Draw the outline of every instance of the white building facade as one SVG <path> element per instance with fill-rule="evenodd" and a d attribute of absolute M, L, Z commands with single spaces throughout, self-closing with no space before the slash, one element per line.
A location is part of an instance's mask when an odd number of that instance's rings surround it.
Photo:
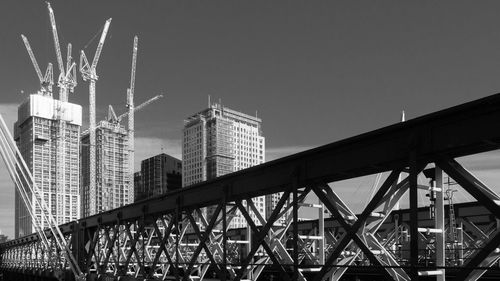
<path fill-rule="evenodd" d="M 18 119 L 14 126 L 14 139 L 42 195 L 36 195 L 40 200 L 42 196 L 58 224 L 66 223 L 80 218 L 80 178 L 79 174 L 80 134 L 82 122 L 82 106 L 54 99 L 50 96 L 46 96 L 39 94 L 32 94 L 18 107 Z M 15 200 L 15 236 L 20 237 L 33 233 L 35 229 L 27 208 L 31 209 L 33 213 L 42 223 L 41 228 L 47 227 L 41 218 L 41 210 L 33 204 L 32 206 L 26 206 L 16 189 Z"/>
<path fill-rule="evenodd" d="M 233 172 L 254 166 L 265 162 L 265 139 L 262 132 L 262 119 L 224 107 L 220 104 L 214 103 L 204 110 L 187 118 L 184 123 L 182 157 L 182 178 L 184 187 L 208 180 Z M 239 211 L 230 224 L 230 228 L 246 227 L 246 221 Z M 265 200 L 262 196 L 253 199 L 255 205 L 260 214 L 265 218 Z M 256 223 L 260 224 L 253 212 L 249 212 Z M 206 213 L 210 214 L 213 209 L 209 207 Z"/>

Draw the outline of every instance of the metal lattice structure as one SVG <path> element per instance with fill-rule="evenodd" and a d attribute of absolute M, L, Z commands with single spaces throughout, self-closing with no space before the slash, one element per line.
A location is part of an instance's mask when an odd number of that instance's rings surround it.
<path fill-rule="evenodd" d="M 434 274 L 436 279 L 478 280 L 484 273 L 498 272 L 500 236 L 495 220 L 500 218 L 500 197 L 460 164 L 456 158 L 497 149 L 500 145 L 500 131 L 495 129 L 500 120 L 500 98 L 499 94 L 384 128 L 240 171 L 206 182 L 60 226 L 61 230 L 71 242 L 72 250 L 88 280 L 115 278 L 122 280 L 200 280 L 211 276 L 223 280 L 256 280 L 264 274 L 283 280 L 339 280 L 343 275 L 358 271 L 369 272 L 381 280 L 416 280 Z M 26 261 L 27 255 L 41 255 L 36 249 L 37 234 L 1 244 L 1 268 L 7 274 L 38 272 L 48 274 L 54 265 L 40 256 L 32 263 Z M 455 203 L 453 212 L 456 216 L 457 246 L 449 249 L 450 241 L 446 237 L 452 227 L 445 225 L 446 209 L 444 203 L 443 171 L 478 201 L 474 204 L 480 211 L 482 220 L 462 214 Z M 339 196 L 336 182 L 384 172 L 385 179 L 363 211 L 357 214 Z M 267 219 L 259 216 L 251 198 L 281 192 L 277 206 Z M 417 202 L 418 189 L 424 189 L 435 194 L 435 211 L 432 220 L 421 216 L 430 210 Z M 301 222 L 298 217 L 301 208 L 324 208 L 330 219 Z M 243 229 L 237 230 L 227 228 L 237 209 L 244 216 L 251 230 L 251 237 Z M 409 194 L 409 209 L 393 211 L 394 206 L 403 200 L 404 193 Z M 425 185 L 418 183 L 418 176 L 426 169 L 431 180 Z M 215 211 L 206 217 L 200 210 L 212 206 Z M 305 199 L 313 194 L 321 204 L 310 203 Z M 252 213 L 259 217 L 260 226 L 251 219 Z M 58 261 L 60 271 L 65 272 L 64 261 Z M 283 217 L 286 224 L 274 224 Z"/>

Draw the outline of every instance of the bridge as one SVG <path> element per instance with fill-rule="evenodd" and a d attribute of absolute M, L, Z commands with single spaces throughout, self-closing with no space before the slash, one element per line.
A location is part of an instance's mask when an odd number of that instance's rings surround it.
<path fill-rule="evenodd" d="M 497 274 L 500 255 L 500 197 L 458 162 L 457 158 L 498 149 L 500 145 L 500 93 L 491 96 L 289 156 L 157 197 L 61 225 L 60 229 L 87 280 L 339 280 L 345 278 L 369 276 L 367 280 L 450 280 L 476 280 Z M 0 266 L 5 280 L 74 280 L 66 260 L 54 243 L 47 250 L 36 233 L 0 245 Z M 363 211 L 357 214 L 342 200 L 336 189 L 339 181 L 385 172 L 384 180 Z M 475 198 L 476 202 L 451 206 L 445 204 L 444 173 Z M 280 199 L 271 215 L 266 218 L 260 216 L 250 199 L 279 192 Z M 249 227 L 244 229 L 227 229 L 237 211 L 244 216 Z M 418 189 L 426 189 L 432 197 L 432 208 L 419 205 Z M 306 208 L 318 209 L 318 218 L 310 221 L 299 220 L 299 212 Z M 393 210 L 402 199 L 410 203 L 408 210 Z M 310 193 L 318 198 L 318 204 L 304 200 Z M 429 179 L 425 186 L 417 181 L 421 173 Z M 211 207 L 213 211 L 205 217 L 204 207 Z M 50 240 L 51 232 L 47 230 L 46 235 Z M 252 212 L 258 218 L 253 221 Z"/>

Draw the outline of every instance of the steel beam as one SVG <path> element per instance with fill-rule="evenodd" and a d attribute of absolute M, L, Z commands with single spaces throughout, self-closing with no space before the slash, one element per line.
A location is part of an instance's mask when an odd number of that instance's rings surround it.
<path fill-rule="evenodd" d="M 443 175 L 442 171 L 439 167 L 435 167 L 435 177 L 434 184 L 436 188 L 441 189 L 441 191 L 436 192 L 435 209 L 436 209 L 435 220 L 435 225 L 436 229 L 444 230 L 440 233 L 436 233 L 436 265 L 438 269 L 442 271 L 442 274 L 437 276 L 437 281 L 445 281 L 446 277 L 446 271 L 444 268 L 446 265 L 445 247 L 446 243 L 445 222 L 444 215 L 444 202 Z"/>
<path fill-rule="evenodd" d="M 419 279 L 418 270 L 418 259 L 419 255 L 418 240 L 417 238 L 419 234 L 418 231 L 418 183 L 417 181 L 419 172 L 417 166 L 417 155 L 415 151 L 412 151 L 409 156 L 409 169 L 410 167 L 409 182 L 410 220 L 413 223 L 410 223 L 410 269 L 409 275 L 411 279 L 416 281 Z"/>
<path fill-rule="evenodd" d="M 163 196 L 130 205 L 80 220 L 90 227 L 97 225 L 98 218 L 104 224 L 113 222 L 116 218 L 116 213 L 121 211 L 123 220 L 131 220 L 142 215 L 144 206 L 147 206 L 146 215 L 174 212 L 177 200 L 183 201 L 183 208 L 199 208 L 218 204 L 227 187 L 228 202 L 284 191 L 290 182 L 290 172 L 296 170 L 301 175 L 298 185 L 304 186 L 320 182 L 332 182 L 391 170 L 406 166 L 410 147 L 417 142 L 417 162 L 431 162 L 436 155 L 444 155 L 453 158 L 500 148 L 500 130 L 492 130 L 491 124 L 500 124 L 500 95 L 498 94 L 390 126 L 263 164 L 227 175 L 183 189 L 170 192 Z"/>
<path fill-rule="evenodd" d="M 238 207 L 244 215 L 249 216 L 247 210 L 241 206 L 241 200 L 250 200 L 254 197 L 280 192 L 290 195 L 290 174 L 301 175 L 293 181 L 296 193 L 298 186 L 312 186 L 387 171 L 399 171 L 409 165 L 408 156 L 412 154 L 410 164 L 411 218 L 417 222 L 416 175 L 419 171 L 418 163 L 436 162 L 493 214 L 499 216 L 498 196 L 493 194 L 452 159 L 458 157 L 500 148 L 500 131 L 492 129 L 492 124 L 500 123 L 500 94 L 489 97 L 364 134 L 260 165 L 187 188 L 171 192 L 163 196 L 133 204 L 60 226 L 62 232 L 69 237 L 80 226 L 88 235 L 87 263 L 95 263 L 95 267 L 106 270 L 112 267 L 111 259 L 115 259 L 115 266 L 120 265 L 120 255 L 115 257 L 113 245 L 116 241 L 120 242 L 120 227 L 124 226 L 125 241 L 131 245 L 124 260 L 126 268 L 131 264 L 132 255 L 137 268 L 136 275 L 144 270 L 146 255 L 150 255 L 147 248 L 155 231 L 160 234 L 158 227 L 150 233 L 144 228 L 153 226 L 151 218 L 182 213 L 199 208 L 221 204 L 221 197 L 226 202 L 238 202 Z M 359 229 L 367 222 L 368 210 L 377 206 L 376 202 L 365 209 L 356 222 L 352 223 L 341 217 L 343 213 L 321 188 L 315 187 L 314 191 L 325 205 L 336 217 L 347 234 L 335 246 L 343 245 L 342 249 L 334 249 L 320 274 L 325 274 L 325 269 L 333 265 L 332 257 L 338 256 L 345 246 L 354 241 L 374 265 L 382 268 L 382 263 L 372 252 L 366 240 L 358 235 Z M 274 251 L 265 241 L 270 229 L 281 211 L 277 210 L 259 231 L 251 219 L 247 219 L 258 243 L 251 248 L 250 255 L 245 260 L 237 278 L 241 278 L 256 251 L 261 246 L 270 254 Z M 293 208 L 293 240 L 294 273 L 298 271 L 298 195 L 294 193 Z M 466 266 L 473 267 L 481 264 L 498 245 L 499 235 L 495 234 Z M 2 252 L 13 247 L 31 247 L 30 243 L 37 243 L 38 239 L 35 234 L 0 245 Z M 205 250 L 211 263 L 218 264 L 205 243 L 208 237 L 206 231 L 202 236 L 198 229 L 197 233 L 202 245 L 196 251 Z M 418 244 L 411 242 L 412 253 L 411 257 L 412 277 L 419 278 L 415 273 L 418 256 Z M 387 197 L 388 186 L 384 186 L 385 192 L 376 195 L 379 201 Z M 183 258 L 176 249 L 176 265 Z M 31 258 L 25 253 L 18 253 L 18 258 Z M 416 238 L 415 227 L 410 227 L 412 238 Z M 209 229 L 218 222 L 212 217 Z M 278 260 L 274 255 L 269 255 L 275 265 Z M 65 262 L 62 258 L 49 266 Z M 132 236 L 131 226 L 137 231 Z M 374 237 L 372 245 L 379 242 Z M 176 227 L 176 237 L 180 229 Z M 285 202 L 281 202 L 280 210 Z M 191 265 L 196 261 L 192 259 Z"/>

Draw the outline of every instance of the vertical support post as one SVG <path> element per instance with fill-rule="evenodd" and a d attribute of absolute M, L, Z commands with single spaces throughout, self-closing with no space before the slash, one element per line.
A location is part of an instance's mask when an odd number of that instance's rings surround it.
<path fill-rule="evenodd" d="M 437 268 L 441 268 L 442 274 L 437 276 L 437 281 L 445 281 L 446 277 L 445 272 L 445 241 L 446 237 L 445 228 L 444 203 L 443 174 L 441 168 L 435 166 L 435 179 L 434 184 L 437 189 L 441 189 L 441 191 L 436 192 L 435 205 L 435 228 L 443 231 L 440 233 L 436 233 L 436 244 L 435 248 L 436 252 L 436 264 Z"/>
<path fill-rule="evenodd" d="M 72 253 L 75 258 L 77 263 L 80 268 L 84 268 L 83 261 L 83 255 L 84 257 L 82 242 L 83 237 L 82 237 L 79 224 L 76 220 L 74 223 L 73 221 L 73 226 L 71 239 L 72 249 Z M 70 262 L 72 261 L 67 261 Z"/>
<path fill-rule="evenodd" d="M 252 250 L 252 231 L 250 225 L 251 224 L 247 222 L 246 232 L 247 240 L 248 240 L 247 247 L 247 254 L 251 252 Z M 252 259 L 250 263 L 249 264 L 249 269 L 247 274 L 247 278 L 251 280 L 253 280 L 253 273 L 254 257 L 252 257 Z M 251 198 L 246 200 L 246 210 L 250 215 L 250 209 L 251 209 L 248 203 L 248 200 L 252 200 Z"/>
<path fill-rule="evenodd" d="M 223 253 L 222 254 L 222 281 L 226 281 L 227 279 L 226 273 L 227 269 L 227 246 L 226 248 L 227 240 L 227 212 L 226 199 L 227 193 L 226 189 L 224 189 L 223 202 L 224 205 L 222 209 L 222 241 L 223 245 L 222 246 Z"/>
<path fill-rule="evenodd" d="M 458 239 L 457 243 L 458 251 L 458 265 L 461 266 L 463 265 L 464 261 L 464 250 L 463 231 L 463 223 L 461 219 L 459 220 L 459 224 L 457 228 L 458 232 Z"/>
<path fill-rule="evenodd" d="M 320 265 L 324 265 L 325 261 L 325 243 L 324 222 L 324 204 L 318 198 L 318 201 L 321 206 L 321 207 L 317 209 L 319 210 L 318 217 L 318 234 L 321 238 L 319 241 L 319 250 L 318 248 L 319 256 L 319 261 Z"/>
<path fill-rule="evenodd" d="M 292 185 L 293 198 L 292 202 L 293 206 L 293 258 L 293 276 L 292 280 L 298 280 L 299 272 L 298 273 L 299 265 L 299 259 L 298 236 L 298 183 L 298 179 L 296 174 L 295 176 Z"/>
<path fill-rule="evenodd" d="M 416 153 L 415 151 L 410 152 L 409 163 L 410 168 L 409 183 L 410 184 L 409 188 L 410 221 L 413 223 L 410 223 L 410 238 L 411 236 L 410 245 L 410 276 L 411 280 L 418 280 L 418 239 L 418 175 Z"/>
<path fill-rule="evenodd" d="M 140 264 L 144 267 L 146 266 L 145 257 L 145 252 L 146 250 L 145 245 L 145 241 L 146 239 L 144 234 L 146 233 L 145 213 L 143 210 L 142 218 L 141 216 L 140 223 L 142 226 L 143 227 L 139 226 L 137 227 L 142 231 L 139 233 L 139 237 L 143 236 L 141 237 L 143 238 L 137 241 L 141 241 L 142 251 L 142 255 L 140 263 L 139 262 L 139 261 L 136 263 Z M 145 274 L 142 267 L 140 270 L 143 271 L 140 273 Z"/>
<path fill-rule="evenodd" d="M 175 249 L 175 264 L 176 270 L 179 270 L 179 243 L 180 225 L 180 220 L 182 220 L 182 216 L 180 212 L 180 201 L 178 200 L 176 200 L 176 207 L 175 216 L 176 230 Z"/>
<path fill-rule="evenodd" d="M 395 242 L 393 250 L 393 254 L 397 257 L 399 258 L 400 256 L 400 248 L 401 242 L 399 230 L 399 214 L 394 214 L 394 224 L 395 234 L 394 236 Z"/>

